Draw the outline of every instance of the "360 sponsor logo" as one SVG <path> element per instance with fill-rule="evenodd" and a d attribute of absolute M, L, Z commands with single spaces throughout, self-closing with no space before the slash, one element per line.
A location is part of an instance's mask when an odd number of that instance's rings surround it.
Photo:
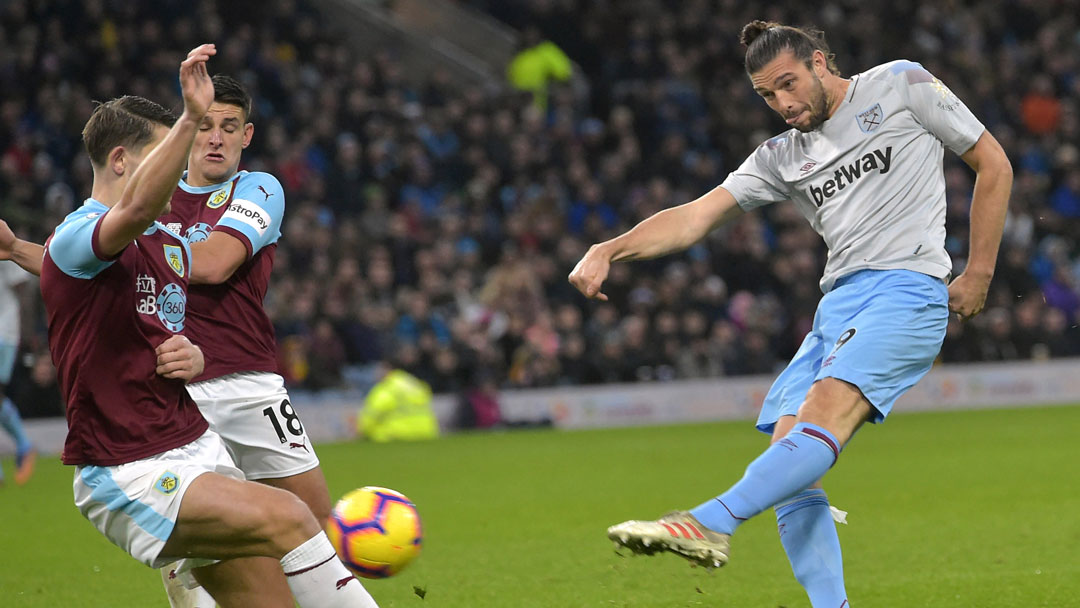
<path fill-rule="evenodd" d="M 212 231 L 212 227 L 208 224 L 204 222 L 199 222 L 186 229 L 185 236 L 190 243 L 201 242 L 207 240 L 210 232 Z"/>
<path fill-rule="evenodd" d="M 156 282 L 153 277 L 142 275 L 137 280 L 136 295 L 136 309 L 138 313 L 146 315 L 155 315 L 166 328 L 173 332 L 179 332 L 183 330 L 186 311 L 186 294 L 181 286 L 171 283 L 167 285 L 157 295 L 153 291 Z"/>
<path fill-rule="evenodd" d="M 186 308 L 186 295 L 180 285 L 169 283 L 157 297 L 157 314 L 159 319 L 168 330 L 175 332 L 183 331 Z"/>

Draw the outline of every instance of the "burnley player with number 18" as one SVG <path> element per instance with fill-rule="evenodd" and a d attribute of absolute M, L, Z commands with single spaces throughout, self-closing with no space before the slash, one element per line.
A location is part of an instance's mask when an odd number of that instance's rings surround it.
<path fill-rule="evenodd" d="M 75 467 L 74 496 L 80 511 L 104 536 L 143 563 L 156 568 L 181 559 L 179 570 L 195 572 L 217 561 L 261 556 L 276 561 L 301 607 L 374 607 L 374 601 L 342 564 L 311 510 L 292 493 L 243 479 L 219 436 L 210 428 L 184 386 L 204 371 L 203 353 L 184 336 L 192 258 L 187 242 L 156 220 L 164 211 L 215 92 L 205 64 L 216 52 L 214 45 L 203 45 L 191 51 L 179 70 L 185 110 L 179 120 L 153 102 L 129 95 L 97 106 L 82 133 L 95 175 L 90 198 L 57 227 L 48 241 L 41 267 L 41 288 L 48 318 L 50 349 L 67 402 L 68 431 L 61 460 Z M 217 587 L 225 606 L 234 591 L 244 592 L 242 579 Z"/>

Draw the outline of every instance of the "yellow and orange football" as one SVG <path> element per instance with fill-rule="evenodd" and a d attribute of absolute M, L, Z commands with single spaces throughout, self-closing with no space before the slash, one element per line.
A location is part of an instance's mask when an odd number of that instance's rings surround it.
<path fill-rule="evenodd" d="M 415 505 L 403 494 L 387 488 L 368 486 L 349 492 L 336 503 L 327 526 L 327 535 L 345 565 L 359 576 L 366 578 L 385 578 L 397 574 L 415 559 L 422 547 L 422 526 Z"/>

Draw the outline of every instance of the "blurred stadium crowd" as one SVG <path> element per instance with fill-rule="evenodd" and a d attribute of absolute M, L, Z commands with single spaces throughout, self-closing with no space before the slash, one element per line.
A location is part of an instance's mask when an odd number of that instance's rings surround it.
<path fill-rule="evenodd" d="M 558 45 L 585 75 L 590 94 L 554 82 L 543 106 L 524 94 L 459 87 L 443 72 L 416 81 L 390 53 L 358 58 L 311 4 L 296 0 L 115 2 L 107 0 L 11 0 L 0 7 L 0 211 L 22 237 L 40 240 L 89 193 L 92 175 L 78 135 L 94 101 L 132 93 L 178 107 L 175 61 L 200 41 L 218 42 L 212 72 L 237 76 L 255 96 L 255 137 L 240 168 L 273 172 L 286 188 L 287 212 L 267 306 L 277 330 L 283 369 L 291 386 L 315 390 L 346 385 L 364 368 L 384 359 L 429 381 L 436 392 L 457 391 L 480 382 L 509 387 L 652 380 L 773 372 L 793 354 L 812 321 L 825 249 L 793 205 L 779 204 L 746 216 L 682 255 L 614 267 L 607 289 L 610 303 L 586 302 L 564 279 L 589 244 L 611 237 L 664 207 L 690 200 L 717 185 L 756 145 L 785 127 L 753 92 L 742 69 L 738 32 L 753 17 L 823 27 L 845 75 L 900 57 L 920 62 L 952 88 L 999 139 L 1015 164 L 1015 185 L 1002 253 L 985 313 L 970 323 L 951 322 L 942 356 L 946 363 L 1080 355 L 1080 150 L 1080 2 L 1011 0 L 868 3 L 843 1 L 748 3 L 731 0 L 515 0 L 461 1 Z M 947 154 L 949 252 L 963 270 L 973 173 Z M 30 355 L 46 352 L 41 311 L 36 309 L 23 342 Z M 50 369 L 31 355 L 28 390 L 47 393 Z"/>

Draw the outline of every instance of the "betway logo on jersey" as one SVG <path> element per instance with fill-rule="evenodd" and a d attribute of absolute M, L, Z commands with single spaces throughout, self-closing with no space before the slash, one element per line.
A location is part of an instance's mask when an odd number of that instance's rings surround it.
<path fill-rule="evenodd" d="M 827 180 L 819 186 L 812 184 L 808 190 L 817 207 L 821 207 L 825 201 L 832 197 L 847 186 L 875 171 L 884 174 L 890 170 L 892 149 L 890 145 L 883 150 L 875 150 L 860 157 L 854 163 L 840 166 L 835 171 L 832 179 Z"/>
<path fill-rule="evenodd" d="M 270 226 L 270 219 L 266 211 L 256 204 L 250 201 L 241 199 L 237 199 L 230 204 L 222 219 L 230 219 L 237 220 L 250 226 L 255 229 L 261 237 Z"/>

